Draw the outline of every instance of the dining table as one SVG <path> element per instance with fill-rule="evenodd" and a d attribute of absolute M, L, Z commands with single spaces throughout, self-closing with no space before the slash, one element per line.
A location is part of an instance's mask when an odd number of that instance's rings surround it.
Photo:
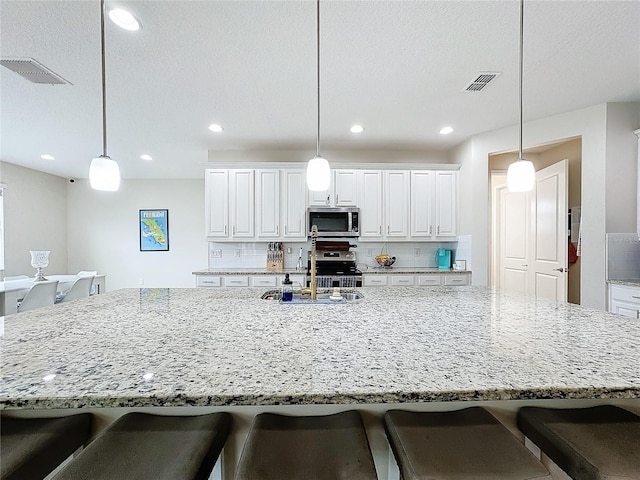
<path fill-rule="evenodd" d="M 20 279 L 4 281 L 0 281 L 0 316 L 8 315 L 13 313 L 17 313 L 17 303 L 31 288 L 35 283 L 33 278 Z M 45 278 L 50 281 L 58 281 L 58 293 L 64 292 L 70 288 L 79 277 L 77 274 L 56 274 L 52 275 L 46 275 Z M 104 293 L 106 284 L 105 275 L 96 275 L 93 284 L 96 288 L 95 293 Z"/>

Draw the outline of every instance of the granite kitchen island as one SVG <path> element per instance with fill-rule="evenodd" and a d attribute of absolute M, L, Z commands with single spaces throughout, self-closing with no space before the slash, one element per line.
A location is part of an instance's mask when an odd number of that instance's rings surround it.
<path fill-rule="evenodd" d="M 570 402 L 575 405 L 607 403 L 621 404 L 639 413 L 640 401 L 640 321 L 578 306 L 495 291 L 485 287 L 395 287 L 358 289 L 366 296 L 361 302 L 330 305 L 288 305 L 259 298 L 265 289 L 124 289 L 81 300 L 5 317 L 4 334 L 0 341 L 2 368 L 0 406 L 18 416 L 70 408 L 107 412 L 166 407 L 183 411 L 212 411 L 231 408 L 251 415 L 258 411 L 324 412 L 356 408 L 378 413 L 390 408 L 455 409 L 474 401 L 497 407 L 537 402 Z M 382 448 L 372 436 L 373 450 Z"/>

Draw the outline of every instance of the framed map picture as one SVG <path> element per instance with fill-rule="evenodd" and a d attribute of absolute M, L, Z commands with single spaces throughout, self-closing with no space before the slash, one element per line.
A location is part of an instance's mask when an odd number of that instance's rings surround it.
<path fill-rule="evenodd" d="M 140 251 L 169 251 L 169 232 L 168 209 L 154 209 L 152 210 L 139 210 L 139 216 L 140 230 L 139 234 L 140 240 Z"/>

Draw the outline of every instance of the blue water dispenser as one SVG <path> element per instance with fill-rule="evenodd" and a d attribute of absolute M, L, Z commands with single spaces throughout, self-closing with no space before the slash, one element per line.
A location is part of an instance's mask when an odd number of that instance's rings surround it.
<path fill-rule="evenodd" d="M 439 248 L 436 253 L 436 264 L 439 270 L 450 270 L 452 263 L 452 251 L 444 248 Z"/>

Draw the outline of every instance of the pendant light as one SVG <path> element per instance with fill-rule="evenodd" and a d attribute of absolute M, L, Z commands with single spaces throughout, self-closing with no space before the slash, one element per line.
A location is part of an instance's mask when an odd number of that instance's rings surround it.
<path fill-rule="evenodd" d="M 317 118 L 316 155 L 308 162 L 306 175 L 307 185 L 310 191 L 327 191 L 330 185 L 330 169 L 328 161 L 319 155 L 320 118 L 320 25 L 320 2 L 317 0 L 317 16 L 316 20 L 317 32 L 317 53 L 316 57 L 317 61 Z"/>
<path fill-rule="evenodd" d="M 93 189 L 105 191 L 118 191 L 121 178 L 118 163 L 110 158 L 107 154 L 107 138 L 106 115 L 106 85 L 105 62 L 105 23 L 104 19 L 105 13 L 104 0 L 101 0 L 101 47 L 102 69 L 102 108 L 103 154 L 92 159 L 90 166 L 89 174 L 90 184 Z"/>
<path fill-rule="evenodd" d="M 524 12 L 524 0 L 520 0 L 520 33 L 519 56 L 519 155 L 518 160 L 509 165 L 507 173 L 507 187 L 510 192 L 524 192 L 532 190 L 535 182 L 535 170 L 532 162 L 523 159 L 523 103 L 522 99 L 523 69 L 523 34 Z"/>

